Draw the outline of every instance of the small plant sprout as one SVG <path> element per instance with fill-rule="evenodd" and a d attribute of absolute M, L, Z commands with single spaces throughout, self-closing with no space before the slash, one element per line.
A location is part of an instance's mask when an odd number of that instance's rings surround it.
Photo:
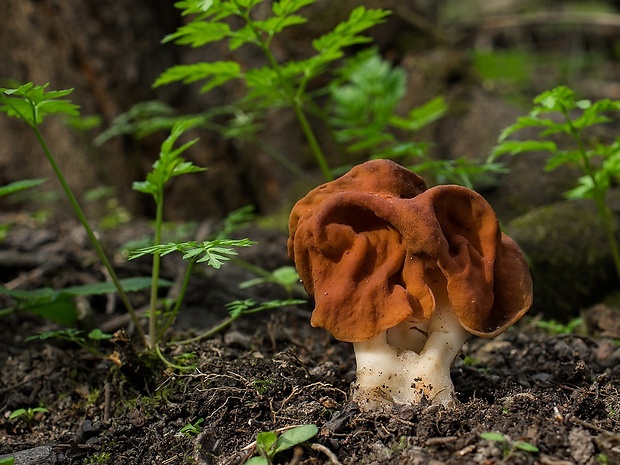
<path fill-rule="evenodd" d="M 500 231 L 498 219 L 488 203 L 479 194 L 462 186 L 442 185 L 427 189 L 423 179 L 390 160 L 374 160 L 355 167 L 341 178 L 315 188 L 295 205 L 290 216 L 288 249 L 306 290 L 316 299 L 311 325 L 325 328 L 337 339 L 353 343 L 357 362 L 357 378 L 353 396 L 362 409 L 373 409 L 387 402 L 406 404 L 425 400 L 447 406 L 454 404 L 454 390 L 449 369 L 469 335 L 489 338 L 500 334 L 524 315 L 532 304 L 532 282 L 524 257 L 516 243 Z"/>
<path fill-rule="evenodd" d="M 182 134 L 192 127 L 192 121 L 176 122 L 167 139 L 162 143 L 159 158 L 153 165 L 152 171 L 148 173 L 145 181 L 139 182 L 134 182 L 133 186 L 135 190 L 152 196 L 156 205 L 155 232 L 154 244 L 160 244 L 163 224 L 164 192 L 165 185 L 173 178 L 180 175 L 204 171 L 204 169 L 197 166 L 181 157 L 182 153 L 197 142 L 196 138 L 175 149 L 174 145 Z M 151 292 L 149 312 L 149 332 L 148 345 L 153 348 L 159 340 L 157 324 L 157 308 L 158 284 L 160 269 L 160 259 L 162 252 L 157 249 L 152 249 L 153 258 Z M 145 253 L 133 253 L 130 258 L 137 258 Z M 177 249 L 171 249 L 168 253 Z"/>
<path fill-rule="evenodd" d="M 304 443 L 318 434 L 318 429 L 316 425 L 308 424 L 287 429 L 280 434 L 271 431 L 258 433 L 255 444 L 255 448 L 259 455 L 251 458 L 246 463 L 246 465 L 271 465 L 276 455 Z"/>
<path fill-rule="evenodd" d="M 15 463 L 15 459 L 13 456 L 9 456 L 9 457 L 0 458 L 0 465 L 14 465 Z"/>
<path fill-rule="evenodd" d="M 620 137 L 608 144 L 603 144 L 588 136 L 587 131 L 590 127 L 612 121 L 607 113 L 620 111 L 620 101 L 603 99 L 593 102 L 586 100 L 576 100 L 573 90 L 565 86 L 560 86 L 537 96 L 534 100 L 534 107 L 528 116 L 518 118 L 516 123 L 508 127 L 501 133 L 498 144 L 488 159 L 492 161 L 505 154 L 515 155 L 530 151 L 545 151 L 551 153 L 546 165 L 546 170 L 553 170 L 561 166 L 571 166 L 577 168 L 583 175 L 577 179 L 577 186 L 564 194 L 570 199 L 593 199 L 606 231 L 611 252 L 618 277 L 620 278 L 620 251 L 617 242 L 612 212 L 606 202 L 606 195 L 620 175 Z M 525 128 L 540 128 L 539 140 L 508 140 L 509 136 Z M 564 136 L 562 143 L 569 143 L 568 147 L 559 146 L 553 137 L 559 135 Z"/>
<path fill-rule="evenodd" d="M 484 432 L 479 434 L 480 438 L 497 444 L 501 448 L 502 454 L 502 459 L 505 460 L 517 451 L 520 451 L 530 453 L 538 453 L 539 449 L 535 446 L 527 442 L 519 440 L 513 441 L 502 434 L 498 432 L 491 432 Z"/>
<path fill-rule="evenodd" d="M 187 437 L 197 436 L 202 431 L 202 427 L 200 425 L 204 422 L 204 418 L 198 418 L 195 422 L 186 424 L 179 430 L 179 434 L 181 434 Z"/>
<path fill-rule="evenodd" d="M 14 411 L 9 415 L 9 420 L 19 419 L 24 421 L 31 430 L 32 428 L 32 424 L 37 416 L 37 414 L 41 415 L 50 412 L 46 408 L 40 407 L 36 407 L 32 408 L 21 408 Z"/>

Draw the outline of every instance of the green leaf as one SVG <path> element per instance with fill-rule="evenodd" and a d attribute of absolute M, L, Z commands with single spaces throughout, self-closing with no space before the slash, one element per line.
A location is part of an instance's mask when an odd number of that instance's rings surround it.
<path fill-rule="evenodd" d="M 13 305 L 13 309 L 19 311 L 27 311 L 66 326 L 71 326 L 75 324 L 77 320 L 77 311 L 73 302 L 68 296 L 62 295 L 50 288 L 43 288 L 32 290 L 10 290 L 0 285 L 0 293 L 8 296 L 14 301 Z M 2 313 L 10 313 L 6 311 Z"/>
<path fill-rule="evenodd" d="M 263 457 L 259 456 L 257 456 L 250 458 L 246 463 L 245 461 L 245 465 L 269 465 L 269 463 L 267 459 Z"/>
<path fill-rule="evenodd" d="M 257 35 L 256 29 L 250 24 L 246 24 L 245 26 L 230 33 L 231 38 L 229 42 L 229 47 L 231 51 L 235 51 L 240 47 L 245 44 L 254 44 L 260 46 L 260 39 Z"/>
<path fill-rule="evenodd" d="M 101 329 L 97 328 L 90 331 L 87 336 L 90 339 L 95 341 L 99 341 L 108 339 L 112 338 L 112 334 L 104 333 Z"/>
<path fill-rule="evenodd" d="M 0 196 L 8 195 L 13 193 L 37 186 L 47 181 L 44 179 L 30 179 L 28 180 L 24 180 L 13 182 L 9 184 L 0 187 Z"/>
<path fill-rule="evenodd" d="M 397 117 L 395 116 L 390 119 L 390 123 L 397 128 L 413 131 L 418 131 L 444 116 L 448 108 L 444 98 L 440 96 L 412 109 L 409 113 L 406 119 Z"/>
<path fill-rule="evenodd" d="M 355 45 L 370 42 L 370 38 L 360 34 L 373 26 L 383 23 L 386 17 L 392 13 L 388 10 L 376 9 L 367 9 L 361 5 L 351 12 L 348 19 L 338 24 L 334 30 L 312 41 L 313 48 L 318 52 L 318 55 L 308 62 L 308 67 L 307 72 L 311 78 L 321 73 L 328 64 L 340 58 L 344 55 L 343 48 Z"/>
<path fill-rule="evenodd" d="M 574 92 L 566 86 L 559 86 L 551 90 L 546 91 L 535 97 L 534 102 L 536 104 L 542 109 L 548 112 L 552 111 L 561 113 L 572 110 L 578 107 L 581 108 L 586 108 L 589 104 L 589 102 L 584 100 L 579 102 L 579 105 L 574 99 Z"/>
<path fill-rule="evenodd" d="M 208 81 L 201 87 L 200 92 L 205 93 L 231 80 L 241 76 L 241 69 L 238 63 L 230 61 L 218 61 L 214 62 L 205 62 L 193 64 L 172 66 L 163 72 L 157 79 L 153 85 L 154 88 L 164 85 L 170 84 L 176 82 L 181 82 L 185 84 L 189 84 L 203 80 Z"/>
<path fill-rule="evenodd" d="M 42 288 L 34 290 L 8 290 L 0 285 L 0 294 L 7 295 L 15 300 L 14 307 L 18 310 L 27 311 L 66 326 L 74 326 L 77 320 L 77 311 L 72 299 L 78 296 L 89 296 L 116 293 L 118 289 L 110 282 L 96 283 L 69 287 L 56 290 L 48 288 Z M 123 289 L 127 292 L 132 292 L 150 288 L 152 279 L 148 277 L 134 277 L 120 280 Z M 163 287 L 170 286 L 171 282 L 161 279 L 158 284 Z"/>
<path fill-rule="evenodd" d="M 278 438 L 277 434 L 274 432 L 261 432 L 257 434 L 256 445 L 257 443 L 257 448 L 262 456 L 272 458 L 275 454 L 274 447 Z"/>
<path fill-rule="evenodd" d="M 298 299 L 271 300 L 259 304 L 252 299 L 247 299 L 245 300 L 238 300 L 227 303 L 226 308 L 232 318 L 237 318 L 244 314 L 252 314 L 283 307 L 306 304 L 306 300 Z"/>
<path fill-rule="evenodd" d="M 280 17 L 290 15 L 296 12 L 300 9 L 304 7 L 312 4 L 316 2 L 316 0 L 279 0 L 281 1 L 274 2 L 272 6 L 272 11 L 274 15 Z"/>
<path fill-rule="evenodd" d="M 17 409 L 10 414 L 9 416 L 9 420 L 12 420 L 26 413 L 26 409 L 22 408 L 18 409 Z"/>
<path fill-rule="evenodd" d="M 13 456 L 9 456 L 9 457 L 0 458 L 0 465 L 14 465 L 15 463 L 15 459 Z"/>
<path fill-rule="evenodd" d="M 208 0 L 186 0 L 177 2 L 173 5 L 178 9 L 183 9 L 182 16 L 197 15 L 198 21 L 212 16 L 214 21 L 218 21 L 227 17 L 237 12 L 237 8 L 233 3 L 228 1 Z"/>
<path fill-rule="evenodd" d="M 178 243 L 170 243 L 141 248 L 131 251 L 129 255 L 130 260 L 135 259 L 150 254 L 157 254 L 163 256 L 173 252 L 182 252 L 183 258 L 195 261 L 199 264 L 203 262 L 214 268 L 218 269 L 222 266 L 224 262 L 230 260 L 231 256 L 238 255 L 233 247 L 247 247 L 255 243 L 247 239 L 236 240 L 226 239 L 218 239 L 210 241 L 204 241 L 200 243 L 194 241 Z M 202 257 L 198 258 L 201 254 Z"/>
<path fill-rule="evenodd" d="M 186 161 L 180 155 L 199 140 L 197 139 L 192 140 L 175 149 L 174 145 L 180 136 L 186 131 L 195 125 L 197 120 L 178 120 L 172 128 L 170 134 L 162 144 L 161 147 L 159 158 L 153 165 L 152 171 L 148 173 L 145 181 L 138 182 L 134 182 L 132 186 L 134 190 L 144 193 L 152 195 L 158 204 L 162 201 L 165 184 L 173 178 L 180 175 L 205 171 L 205 168 L 197 167 L 193 163 Z"/>
<path fill-rule="evenodd" d="M 277 439 L 275 447 L 275 454 L 289 449 L 310 439 L 318 434 L 319 430 L 317 426 L 313 424 L 309 424 L 300 426 L 287 430 L 280 435 Z"/>
<path fill-rule="evenodd" d="M 83 342 L 85 340 L 79 335 L 83 332 L 74 328 L 63 328 L 65 329 L 52 330 L 43 332 L 33 335 L 27 337 L 24 341 L 29 342 L 35 340 L 44 340 L 53 338 L 71 341 L 79 341 Z"/>
<path fill-rule="evenodd" d="M 597 186 L 596 186 L 592 177 L 588 176 L 582 176 L 578 178 L 578 184 L 575 188 L 570 189 L 564 193 L 565 198 L 572 200 L 583 199 L 593 199 L 595 196 Z"/>
<path fill-rule="evenodd" d="M 57 295 L 74 297 L 79 296 L 87 296 L 111 294 L 116 292 L 116 286 L 111 282 L 105 281 L 107 282 L 102 282 L 64 288 L 57 291 Z M 120 282 L 123 289 L 127 292 L 134 292 L 149 289 L 152 283 L 150 277 L 133 277 L 129 278 L 121 279 Z M 167 287 L 172 284 L 169 280 L 160 279 L 158 285 L 162 287 Z"/>
<path fill-rule="evenodd" d="M 24 310 L 65 326 L 72 326 L 76 324 L 77 320 L 77 310 L 73 301 L 68 298 L 58 297 L 49 302 L 37 303 L 23 307 Z"/>
<path fill-rule="evenodd" d="M 256 302 L 252 299 L 246 299 L 244 300 L 238 300 L 227 303 L 225 306 L 229 313 L 232 318 L 237 318 L 246 312 L 246 310 L 250 309 L 256 306 Z"/>
<path fill-rule="evenodd" d="M 501 434 L 502 433 L 489 431 L 490 432 L 483 432 L 479 434 L 480 438 L 491 441 L 496 442 L 506 442 L 506 438 Z"/>
<path fill-rule="evenodd" d="M 165 43 L 173 41 L 180 45 L 189 45 L 195 48 L 202 46 L 209 43 L 216 42 L 225 38 L 231 34 L 230 28 L 227 23 L 197 21 L 193 21 L 177 29 L 175 33 L 170 34 L 165 37 L 162 42 Z"/>
<path fill-rule="evenodd" d="M 180 116 L 175 116 L 175 110 L 165 103 L 158 101 L 145 101 L 132 106 L 128 111 L 115 118 L 109 128 L 96 137 L 94 141 L 95 145 L 100 146 L 109 140 L 120 135 L 131 134 L 138 138 L 151 133 L 163 128 L 169 131 L 173 124 L 177 118 L 183 118 Z M 166 120 L 166 124 L 161 124 L 161 120 Z M 155 129 L 151 128 L 155 125 Z"/>
<path fill-rule="evenodd" d="M 71 93 L 74 89 L 69 89 L 57 91 L 46 91 L 49 83 L 42 86 L 38 85 L 36 86 L 30 82 L 19 87 L 10 89 L 4 88 L 0 88 L 0 111 L 7 113 L 8 116 L 15 117 L 22 120 L 32 126 L 40 125 L 48 114 L 62 114 L 70 116 L 79 116 L 79 106 L 75 105 L 68 100 L 61 99 L 65 96 Z"/>
<path fill-rule="evenodd" d="M 290 100 L 286 92 L 280 84 L 280 78 L 276 71 L 266 66 L 251 69 L 246 72 L 245 77 L 246 84 L 248 91 L 245 101 L 256 108 L 268 109 L 269 108 L 273 109 L 285 106 Z M 286 73 L 290 78 L 290 74 Z"/>
<path fill-rule="evenodd" d="M 567 151 L 557 150 L 552 153 L 551 157 L 547 161 L 545 168 L 546 171 L 551 171 L 561 166 L 566 165 L 572 165 L 580 168 L 583 160 L 582 154 L 579 150 Z"/>
<path fill-rule="evenodd" d="M 554 142 L 550 141 L 526 140 L 524 141 L 512 140 L 506 140 L 495 146 L 492 151 L 488 159 L 492 161 L 505 154 L 516 155 L 524 152 L 541 151 L 545 151 L 553 153 L 558 149 Z"/>
<path fill-rule="evenodd" d="M 256 306 L 245 311 L 246 314 L 257 313 L 282 307 L 292 306 L 297 305 L 301 305 L 306 303 L 306 301 L 302 299 L 287 299 L 281 300 L 278 299 L 274 300 L 270 300 L 262 303 Z"/>
<path fill-rule="evenodd" d="M 293 266 L 283 266 L 273 271 L 272 275 L 277 283 L 284 286 L 289 286 L 298 283 L 300 278 L 296 270 Z"/>
<path fill-rule="evenodd" d="M 296 15 L 293 15 L 285 17 L 273 17 L 263 21 L 255 21 L 253 24 L 254 27 L 267 33 L 272 36 L 280 32 L 287 27 L 306 23 L 308 19 L 304 17 Z"/>
<path fill-rule="evenodd" d="M 258 4 L 263 2 L 265 0 L 235 0 L 236 5 L 237 5 L 242 8 L 247 10 L 251 10 L 252 8 Z"/>
<path fill-rule="evenodd" d="M 513 446 L 517 449 L 528 452 L 535 453 L 539 452 L 539 449 L 535 446 L 527 442 L 523 441 L 514 441 Z"/>
<path fill-rule="evenodd" d="M 538 127 L 545 128 L 549 131 L 561 132 L 565 132 L 566 125 L 557 123 L 549 119 L 542 119 L 531 115 L 524 117 L 518 117 L 516 123 L 506 128 L 500 133 L 499 142 L 503 142 L 509 136 L 522 129 L 530 127 Z"/>
<path fill-rule="evenodd" d="M 232 233 L 240 229 L 248 227 L 255 218 L 254 207 L 253 205 L 246 205 L 230 212 L 224 219 L 217 229 L 216 233 L 214 234 L 213 239 L 226 239 L 230 237 Z"/>

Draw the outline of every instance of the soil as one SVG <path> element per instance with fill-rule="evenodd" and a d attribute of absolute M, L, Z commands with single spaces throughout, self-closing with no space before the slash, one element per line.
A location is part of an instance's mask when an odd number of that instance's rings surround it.
<path fill-rule="evenodd" d="M 58 326 L 25 312 L 2 316 L 0 331 L 0 455 L 13 454 L 16 464 L 242 464 L 256 453 L 256 434 L 267 431 L 281 432 L 294 425 L 316 424 L 320 432 L 306 444 L 276 455 L 275 464 L 532 464 L 555 465 L 582 464 L 620 464 L 620 332 L 610 310 L 600 305 L 586 314 L 586 332 L 553 335 L 539 329 L 533 314 L 494 340 L 470 339 L 451 370 L 459 403 L 451 409 L 428 404 L 395 406 L 374 412 L 362 412 L 348 398 L 356 367 L 352 347 L 309 325 L 311 304 L 243 318 L 211 338 L 190 344 L 166 346 L 163 351 L 167 359 L 195 368 L 181 371 L 166 366 L 156 357 L 144 354 L 115 299 L 92 298 L 81 304 L 88 310 L 80 322 L 85 328 L 105 326 L 109 331 L 126 327 L 99 348 L 106 356 L 95 356 L 73 344 L 50 340 L 26 342 L 27 337 Z M 104 277 L 78 226 L 68 223 L 46 227 L 13 217 L 14 227 L 1 245 L 3 282 L 18 280 L 22 289 L 99 281 Z M 283 298 L 279 289 L 263 286 L 240 291 L 237 284 L 247 278 L 247 271 L 228 263 L 221 271 L 205 270 L 193 274 L 187 302 L 169 340 L 192 336 L 227 316 L 222 303 L 239 298 Z M 254 230 L 247 234 L 263 245 L 243 257 L 266 268 L 287 264 L 284 233 Z M 133 223 L 105 239 L 109 247 L 138 236 L 142 226 Z M 116 253 L 115 261 L 122 275 L 148 272 L 148 261 L 128 262 Z M 44 407 L 48 412 L 35 412 L 30 422 L 24 417 L 8 418 L 14 409 Z M 174 258 L 165 261 L 164 277 L 178 280 L 179 264 Z M 137 308 L 145 302 L 146 296 L 132 295 Z M 490 432 L 501 433 L 501 439 L 484 435 Z"/>

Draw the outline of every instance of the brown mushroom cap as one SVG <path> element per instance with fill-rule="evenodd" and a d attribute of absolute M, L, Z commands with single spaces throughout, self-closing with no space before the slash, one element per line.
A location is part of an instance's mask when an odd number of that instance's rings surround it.
<path fill-rule="evenodd" d="M 288 249 L 306 289 L 316 300 L 311 325 L 326 328 L 338 340 L 357 342 L 368 340 L 408 318 L 420 322 L 429 320 L 435 308 L 435 295 L 439 286 L 444 288 L 459 320 L 467 331 L 480 337 L 492 337 L 502 332 L 519 319 L 532 305 L 532 282 L 524 257 L 516 243 L 500 231 L 497 217 L 488 203 L 477 193 L 461 186 L 443 185 L 427 189 L 422 178 L 390 160 L 374 160 L 355 167 L 339 179 L 315 188 L 296 204 L 290 216 Z"/>

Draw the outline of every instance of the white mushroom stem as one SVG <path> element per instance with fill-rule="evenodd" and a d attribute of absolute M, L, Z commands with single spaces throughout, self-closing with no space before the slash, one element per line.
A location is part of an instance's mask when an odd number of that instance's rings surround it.
<path fill-rule="evenodd" d="M 430 321 L 422 325 L 406 321 L 395 328 L 381 333 L 373 339 L 354 344 L 357 366 L 357 379 L 352 398 L 364 409 L 371 409 L 382 403 L 391 402 L 403 404 L 420 402 L 425 398 L 433 403 L 448 406 L 454 404 L 454 388 L 450 375 L 450 367 L 470 334 L 461 325 L 446 298 L 442 303 L 438 302 L 434 313 Z"/>

